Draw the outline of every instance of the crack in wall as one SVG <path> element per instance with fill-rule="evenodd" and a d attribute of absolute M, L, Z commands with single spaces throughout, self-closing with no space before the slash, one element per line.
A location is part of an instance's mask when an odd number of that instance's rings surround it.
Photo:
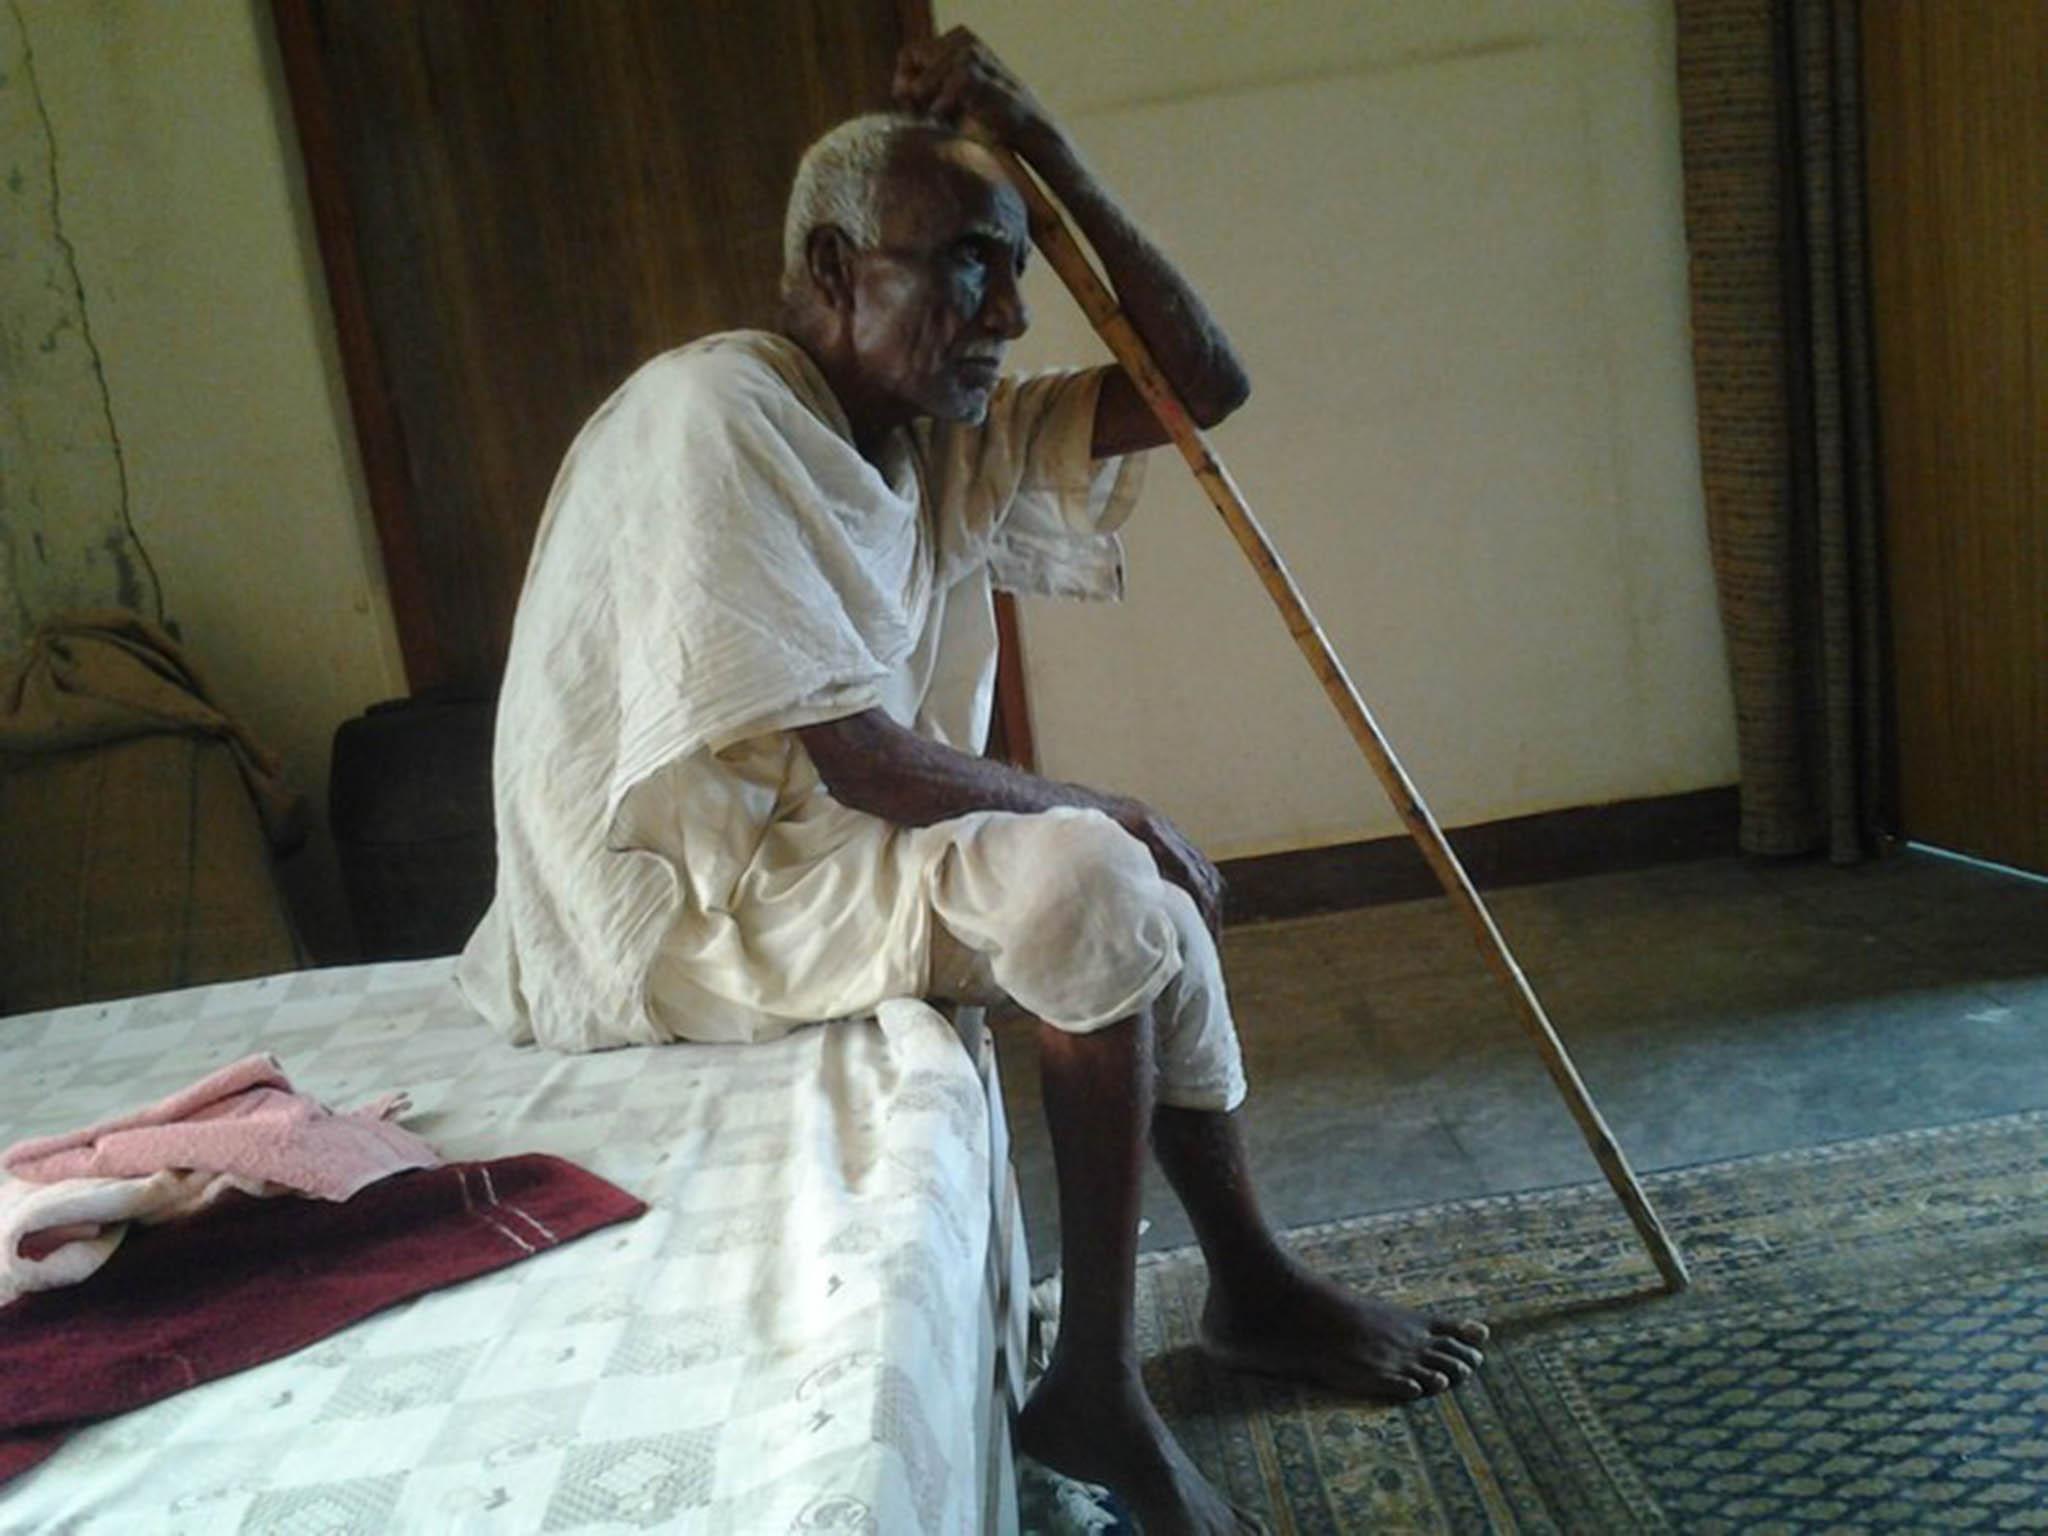
<path fill-rule="evenodd" d="M 77 252 L 63 225 L 59 145 L 37 72 L 32 37 L 18 0 L 7 1 L 20 37 L 22 75 L 43 136 L 49 180 L 48 210 L 51 235 L 62 255 L 70 292 L 62 294 L 75 306 L 78 333 L 85 346 L 111 450 L 118 489 L 117 505 L 122 531 L 101 541 L 116 572 L 117 599 L 121 605 L 143 612 L 143 587 L 127 554 L 131 545 L 148 576 L 148 596 L 157 622 L 176 634 L 165 613 L 162 586 L 154 563 L 134 523 L 125 449 L 114 413 L 103 357 L 93 332 Z M 40 345 L 45 353 L 55 351 L 57 333 L 65 328 L 69 316 L 61 317 Z M 24 184 L 17 165 L 9 177 L 9 191 L 18 194 Z M 41 530 L 33 533 L 39 557 L 47 559 Z"/>

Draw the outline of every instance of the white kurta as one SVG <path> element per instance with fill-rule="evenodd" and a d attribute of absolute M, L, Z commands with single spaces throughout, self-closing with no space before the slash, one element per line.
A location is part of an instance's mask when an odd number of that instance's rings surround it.
<path fill-rule="evenodd" d="M 975 752 L 988 729 L 996 653 L 991 588 L 1101 599 L 1121 595 L 1123 555 L 1115 533 L 1135 502 L 1138 460 L 1095 462 L 1089 453 L 1099 369 L 1002 381 L 981 424 L 925 424 L 895 437 L 884 474 L 856 452 L 842 409 L 801 349 L 770 333 L 736 332 L 705 339 L 648 362 L 594 415 L 568 453 L 543 516 L 519 606 L 499 709 L 493 770 L 500 860 L 495 901 L 463 954 L 458 978 L 469 1000 L 509 1036 L 573 1051 L 668 1039 L 758 1039 L 923 992 L 928 978 L 932 880 L 1004 829 L 973 817 L 907 830 L 837 804 L 825 792 L 793 728 L 877 707 L 918 733 Z M 1141 993 L 1180 961 L 1170 933 L 1124 963 Z"/>

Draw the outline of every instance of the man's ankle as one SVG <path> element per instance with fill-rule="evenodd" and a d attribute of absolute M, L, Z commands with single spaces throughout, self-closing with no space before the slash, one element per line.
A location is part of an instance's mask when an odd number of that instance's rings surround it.
<path fill-rule="evenodd" d="M 1040 1384 L 1056 1393 L 1071 1391 L 1087 1393 L 1106 1391 L 1112 1385 L 1124 1383 L 1142 1386 L 1141 1357 L 1134 1340 L 1116 1341 L 1092 1340 L 1084 1334 L 1070 1335 L 1063 1328 Z"/>
<path fill-rule="evenodd" d="M 1276 1287 L 1285 1285 L 1299 1276 L 1302 1268 L 1295 1256 L 1276 1242 L 1238 1248 L 1223 1254 L 1205 1253 L 1209 1282 L 1209 1308 L 1242 1313 L 1269 1305 Z"/>

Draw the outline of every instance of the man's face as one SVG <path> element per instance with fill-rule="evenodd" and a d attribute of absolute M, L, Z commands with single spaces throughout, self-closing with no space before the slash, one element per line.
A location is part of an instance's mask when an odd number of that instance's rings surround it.
<path fill-rule="evenodd" d="M 913 413 L 947 420 L 978 421 L 984 416 L 1006 347 L 1028 326 L 1028 312 L 1017 284 L 1030 248 L 1024 203 L 985 150 L 969 141 L 919 138 L 902 145 L 881 187 L 879 248 L 856 254 L 853 267 L 851 337 L 860 372 L 876 393 L 907 406 Z"/>

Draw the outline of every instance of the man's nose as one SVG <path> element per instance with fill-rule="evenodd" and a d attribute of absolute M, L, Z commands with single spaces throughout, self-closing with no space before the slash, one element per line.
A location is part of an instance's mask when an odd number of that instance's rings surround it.
<path fill-rule="evenodd" d="M 1001 270 L 992 278 L 983 313 L 984 322 L 992 332 L 1007 341 L 1013 341 L 1024 334 L 1030 324 L 1030 311 L 1016 274 Z"/>

